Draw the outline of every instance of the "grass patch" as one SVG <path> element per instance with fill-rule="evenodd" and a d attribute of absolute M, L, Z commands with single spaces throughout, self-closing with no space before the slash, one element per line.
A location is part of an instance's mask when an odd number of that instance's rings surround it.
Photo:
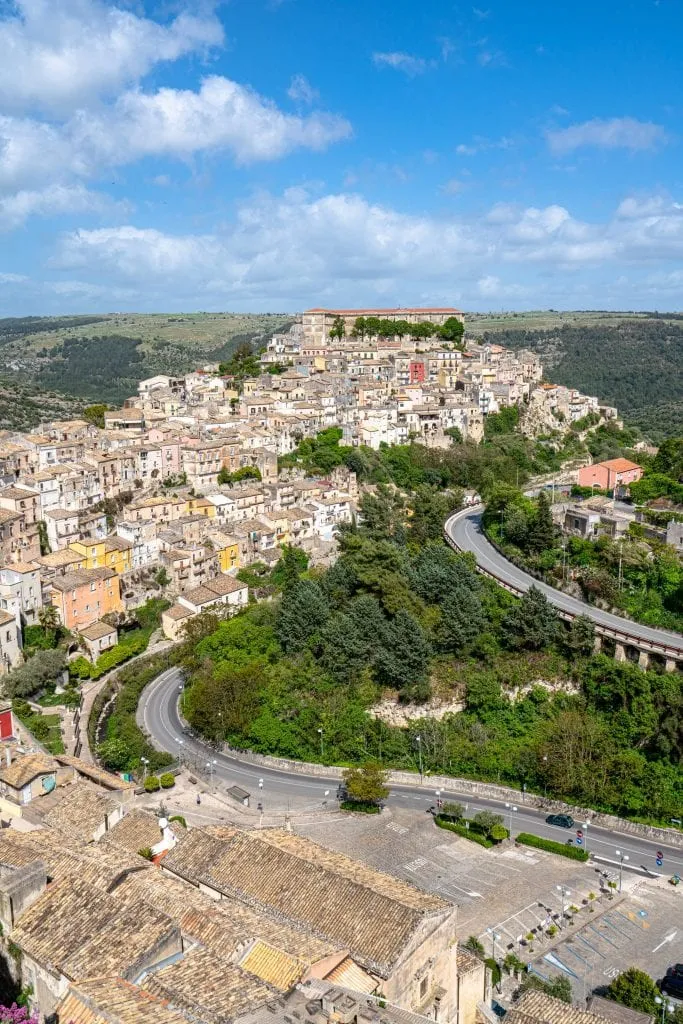
<path fill-rule="evenodd" d="M 520 833 L 515 837 L 515 841 L 520 844 L 543 850 L 578 861 L 585 862 L 589 860 L 589 855 L 587 851 L 579 848 L 526 833 Z"/>
<path fill-rule="evenodd" d="M 15 699 L 12 706 L 14 712 L 25 727 L 38 742 L 53 754 L 64 754 L 65 750 L 61 732 L 61 721 L 59 715 L 43 715 L 34 712 L 26 701 L 19 699 Z"/>

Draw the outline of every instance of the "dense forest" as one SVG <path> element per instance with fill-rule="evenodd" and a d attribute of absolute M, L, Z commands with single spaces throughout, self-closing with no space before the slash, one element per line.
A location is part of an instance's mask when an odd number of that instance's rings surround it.
<path fill-rule="evenodd" d="M 527 348 L 541 355 L 547 379 L 596 395 L 605 403 L 616 405 L 627 421 L 638 426 L 656 442 L 666 436 L 683 433 L 683 325 L 655 317 L 626 320 L 617 325 L 564 326 L 556 330 L 528 330 L 506 329 L 484 334 L 484 339 L 514 349 Z"/>
<path fill-rule="evenodd" d="M 425 770 L 506 782 L 575 803 L 666 822 L 683 805 L 683 675 L 641 669 L 592 654 L 593 630 L 589 619 L 579 619 L 568 630 L 538 590 L 519 601 L 475 574 L 470 558 L 452 553 L 441 540 L 441 520 L 416 492 L 407 498 L 388 485 L 362 498 L 362 524 L 342 529 L 339 560 L 325 572 L 306 569 L 300 553 L 285 549 L 276 570 L 276 600 L 252 607 L 232 620 L 211 623 L 204 637 L 198 632 L 189 648 L 185 712 L 194 728 L 213 740 L 227 739 L 234 746 L 295 758 L 352 764 L 376 757 L 386 766 L 417 769 L 419 745 Z M 424 718 L 403 729 L 390 727 L 368 714 L 368 708 L 388 693 L 418 703 L 432 694 L 464 701 L 464 710 L 438 721 Z"/>
<path fill-rule="evenodd" d="M 69 317 L 48 317 L 0 318 L 0 345 L 31 335 L 75 328 L 103 322 L 104 316 L 71 316 Z"/>

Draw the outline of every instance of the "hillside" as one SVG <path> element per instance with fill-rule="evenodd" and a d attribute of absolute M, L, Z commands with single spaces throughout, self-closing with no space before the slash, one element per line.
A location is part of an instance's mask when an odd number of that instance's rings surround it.
<path fill-rule="evenodd" d="M 290 314 L 269 314 L 193 313 L 189 314 L 108 314 L 79 317 L 0 319 L 0 354 L 6 375 L 20 382 L 28 382 L 77 399 L 118 403 L 136 391 L 138 380 L 159 373 L 182 374 L 203 364 L 227 358 L 241 341 L 264 339 L 293 321 Z"/>
<path fill-rule="evenodd" d="M 594 313 L 593 314 L 513 314 L 497 317 L 473 316 L 470 334 L 516 349 L 527 347 L 541 355 L 547 379 L 599 396 L 602 401 L 617 406 L 627 422 L 637 426 L 656 443 L 665 437 L 683 433 L 683 324 L 676 315 Z"/>

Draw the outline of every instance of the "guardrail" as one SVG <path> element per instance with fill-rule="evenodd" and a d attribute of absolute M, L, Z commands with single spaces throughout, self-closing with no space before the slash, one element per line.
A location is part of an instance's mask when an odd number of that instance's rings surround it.
<path fill-rule="evenodd" d="M 621 644 L 633 647 L 649 654 L 656 654 L 668 660 L 683 661 L 683 645 L 667 644 L 652 641 L 625 630 L 620 630 L 602 623 L 591 616 L 591 606 L 587 603 L 585 614 L 593 619 L 596 632 L 601 636 Z M 449 528 L 457 519 L 464 518 L 479 510 L 483 511 L 484 505 L 479 505 L 462 510 L 449 517 L 444 526 L 444 536 L 447 544 L 454 550 L 460 553 L 464 551 L 449 533 Z M 485 569 L 477 563 L 477 572 L 492 579 L 500 586 L 516 596 L 522 596 L 527 590 L 513 583 L 489 569 Z M 566 621 L 571 621 L 577 617 L 576 613 L 567 610 L 558 605 L 557 610 L 561 618 Z M 519 570 L 525 572 L 533 581 L 533 576 L 525 570 Z M 492 545 L 504 557 L 497 545 Z M 549 587 L 559 595 L 563 593 Z"/>

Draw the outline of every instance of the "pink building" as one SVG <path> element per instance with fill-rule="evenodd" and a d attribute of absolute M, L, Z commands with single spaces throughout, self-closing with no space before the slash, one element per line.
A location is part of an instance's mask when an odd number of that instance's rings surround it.
<path fill-rule="evenodd" d="M 617 458 L 581 468 L 578 475 L 578 482 L 580 486 L 585 487 L 597 486 L 603 490 L 625 491 L 629 485 L 641 479 L 643 471 L 639 465 L 624 458 Z"/>

